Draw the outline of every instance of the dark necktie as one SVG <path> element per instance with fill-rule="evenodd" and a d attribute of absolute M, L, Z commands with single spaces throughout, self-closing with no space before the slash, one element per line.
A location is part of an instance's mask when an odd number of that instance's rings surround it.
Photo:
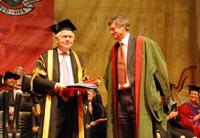
<path fill-rule="evenodd" d="M 123 50 L 123 43 L 120 43 L 120 45 L 118 49 L 118 82 L 121 86 L 122 85 L 126 83 L 126 75 L 125 60 L 125 56 Z"/>
<path fill-rule="evenodd" d="M 63 82 L 65 85 L 69 85 L 70 83 L 70 77 L 68 68 L 66 60 L 67 54 L 68 53 L 63 53 L 63 59 L 61 63 L 62 64 L 63 74 Z"/>

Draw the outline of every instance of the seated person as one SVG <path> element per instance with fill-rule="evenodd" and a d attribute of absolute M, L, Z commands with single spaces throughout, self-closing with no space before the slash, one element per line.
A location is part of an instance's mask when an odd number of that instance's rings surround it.
<path fill-rule="evenodd" d="M 19 92 L 23 92 L 21 90 L 19 91 L 15 88 L 17 81 L 20 77 L 20 76 L 16 74 L 9 71 L 7 71 L 3 77 L 3 84 L 0 88 L 0 90 L 7 90 L 15 92 L 13 93 Z"/>
<path fill-rule="evenodd" d="M 16 87 L 15 85 L 16 89 L 21 89 L 23 76 L 24 74 L 24 67 L 21 65 L 17 65 L 14 71 L 14 73 L 19 75 L 21 77 L 17 80 Z"/>
<path fill-rule="evenodd" d="M 189 88 L 189 102 L 184 103 L 180 108 L 179 110 L 180 114 L 180 123 L 185 127 L 190 130 L 199 138 L 200 138 L 200 104 L 197 102 L 199 98 L 199 92 L 200 88 L 196 86 L 190 85 Z"/>
<path fill-rule="evenodd" d="M 99 100 L 100 98 L 101 100 L 100 94 L 98 94 L 98 92 L 93 91 L 95 90 L 90 89 L 87 91 L 88 97 L 90 117 L 91 123 L 90 122 L 91 130 L 91 138 L 106 138 L 106 129 L 107 117 L 107 113 L 105 108 L 102 104 L 102 102 L 100 99 L 100 103 Z"/>
<path fill-rule="evenodd" d="M 9 92 L 9 125 L 11 128 L 13 123 L 14 109 L 14 104 L 15 94 L 18 92 L 22 92 L 20 91 L 15 89 L 15 88 L 17 81 L 20 77 L 20 76 L 9 71 L 7 71 L 3 77 L 3 82 L 4 82 L 2 86 L 1 85 L 0 90 L 8 90 Z"/>
<path fill-rule="evenodd" d="M 176 102 L 175 102 L 171 100 L 169 102 L 169 109 L 170 111 L 167 117 L 168 123 L 168 130 L 172 138 L 197 138 L 192 132 L 184 127 L 179 123 L 178 118 L 179 112 L 175 109 L 177 108 L 176 106 Z"/>

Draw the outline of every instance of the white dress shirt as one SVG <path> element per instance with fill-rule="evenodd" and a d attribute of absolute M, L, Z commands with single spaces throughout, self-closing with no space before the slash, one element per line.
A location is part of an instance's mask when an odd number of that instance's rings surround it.
<path fill-rule="evenodd" d="M 70 80 L 70 84 L 74 84 L 74 81 L 72 67 L 71 63 L 70 54 L 68 50 L 67 55 L 65 59 L 63 59 L 63 54 L 61 53 L 63 53 L 59 48 L 58 51 L 59 60 L 60 70 L 60 83 L 63 83 L 63 75 L 64 77 L 63 72 L 62 63 L 61 65 L 62 60 L 66 60 L 67 65 L 69 73 L 70 77 L 69 75 Z"/>

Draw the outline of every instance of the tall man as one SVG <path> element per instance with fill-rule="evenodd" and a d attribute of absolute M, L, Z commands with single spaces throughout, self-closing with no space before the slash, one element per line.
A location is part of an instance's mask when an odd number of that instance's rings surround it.
<path fill-rule="evenodd" d="M 36 116 L 38 118 L 34 121 L 37 127 L 34 129 L 36 132 L 38 137 L 47 138 L 81 138 L 85 136 L 84 130 L 85 126 L 84 122 L 83 101 L 87 106 L 87 94 L 81 94 L 77 92 L 74 93 L 74 96 L 69 96 L 69 92 L 63 90 L 68 85 L 76 83 L 82 81 L 83 73 L 83 62 L 81 58 L 75 51 L 71 50 L 71 48 L 73 45 L 75 37 L 74 31 L 76 29 L 69 19 L 67 19 L 49 27 L 55 34 L 55 38 L 57 45 L 57 47 L 44 53 L 39 57 L 32 79 L 32 86 L 31 90 L 36 94 L 35 99 L 35 105 L 37 105 L 35 109 L 38 109 L 39 106 L 41 109 Z M 64 92 L 61 96 L 59 92 Z M 40 128 L 37 130 L 38 126 Z"/>
<path fill-rule="evenodd" d="M 166 106 L 167 99 L 170 94 L 170 90 L 169 86 L 167 69 L 164 57 L 158 45 L 153 41 L 148 38 L 140 36 L 133 36 L 129 34 L 130 25 L 129 18 L 125 16 L 115 16 L 109 20 L 108 24 L 110 29 L 110 32 L 113 37 L 117 41 L 112 48 L 106 71 L 104 78 L 106 87 L 108 92 L 108 112 L 107 137 L 112 138 L 152 138 L 156 135 L 153 131 L 154 127 L 153 124 L 157 123 L 161 125 L 166 131 L 167 119 L 167 112 L 163 111 Z M 122 52 L 118 51 L 122 48 Z"/>

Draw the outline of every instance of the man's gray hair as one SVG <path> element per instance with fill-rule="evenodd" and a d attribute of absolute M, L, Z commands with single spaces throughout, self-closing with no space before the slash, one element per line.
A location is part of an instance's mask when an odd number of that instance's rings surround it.
<path fill-rule="evenodd" d="M 121 16 L 117 15 L 117 16 L 112 17 L 108 22 L 109 27 L 114 21 L 115 23 L 118 27 L 124 26 L 122 25 L 126 25 L 125 26 L 126 31 L 129 31 L 130 27 L 130 24 L 129 17 L 125 16 Z"/>

